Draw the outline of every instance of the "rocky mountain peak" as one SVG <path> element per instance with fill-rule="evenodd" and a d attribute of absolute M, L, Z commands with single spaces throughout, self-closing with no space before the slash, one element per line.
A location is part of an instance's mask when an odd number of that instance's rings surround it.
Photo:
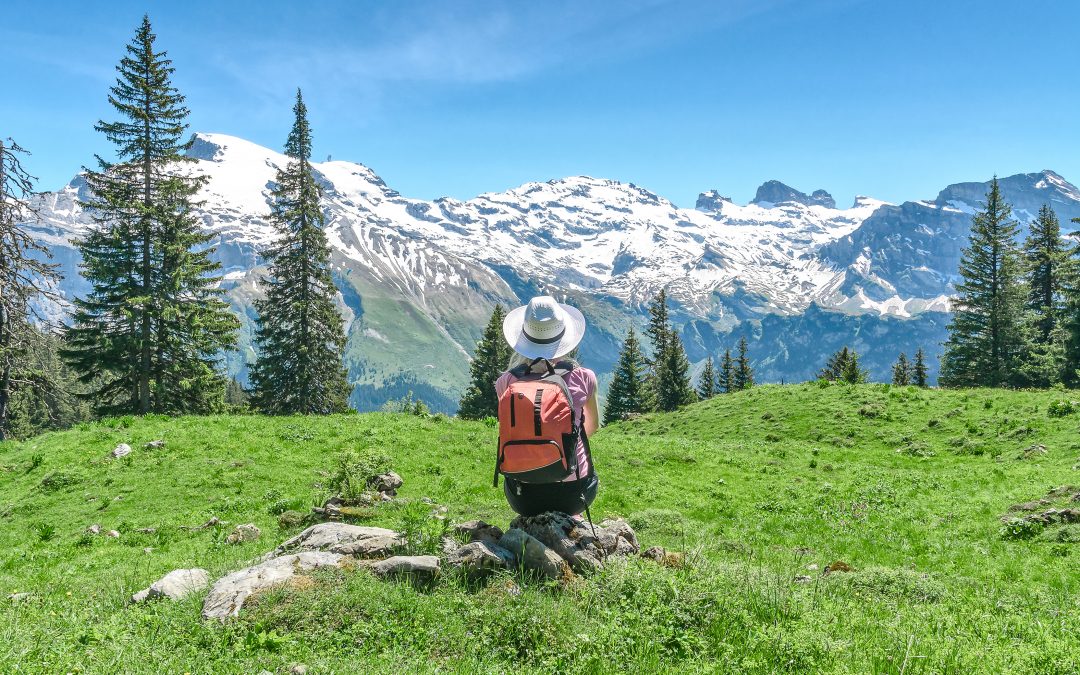
<path fill-rule="evenodd" d="M 760 205 L 790 202 L 802 204 L 807 206 L 818 205 L 830 208 L 836 208 L 835 199 L 826 191 L 820 188 L 809 195 L 793 188 L 777 180 L 770 180 L 759 186 L 751 203 Z"/>
<path fill-rule="evenodd" d="M 719 213 L 722 209 L 724 203 L 733 203 L 730 197 L 720 195 L 718 191 L 714 190 L 710 190 L 699 194 L 695 207 L 698 211 Z"/>

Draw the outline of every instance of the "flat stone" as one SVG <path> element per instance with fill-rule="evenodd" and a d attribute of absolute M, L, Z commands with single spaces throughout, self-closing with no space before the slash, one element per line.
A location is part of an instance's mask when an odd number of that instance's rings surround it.
<path fill-rule="evenodd" d="M 608 556 L 626 556 L 636 554 L 641 550 L 635 534 L 629 524 L 622 520 L 605 520 L 594 528 L 587 523 L 560 512 L 547 512 L 531 517 L 518 517 L 511 523 L 511 527 L 523 530 L 553 550 L 570 565 L 575 572 L 582 572 L 600 568 Z"/>
<path fill-rule="evenodd" d="M 394 556 L 371 564 L 370 568 L 377 576 L 382 577 L 407 576 L 415 579 L 430 580 L 438 576 L 440 569 L 440 559 L 436 556 L 426 555 L 418 556 Z"/>
<path fill-rule="evenodd" d="M 513 554 L 501 546 L 482 541 L 474 541 L 459 548 L 447 557 L 448 564 L 461 569 L 470 577 L 478 577 L 485 576 L 497 570 L 513 568 L 516 562 Z"/>
<path fill-rule="evenodd" d="M 131 446 L 125 443 L 122 443 L 117 445 L 111 453 L 112 458 L 120 458 L 126 456 L 132 452 Z"/>
<path fill-rule="evenodd" d="M 499 540 L 499 546 L 508 551 L 523 568 L 537 572 L 549 579 L 565 579 L 572 576 L 570 567 L 567 562 L 554 551 L 537 539 L 521 529 L 511 529 Z"/>
<path fill-rule="evenodd" d="M 499 527 L 489 524 L 482 520 L 473 520 L 462 523 L 455 524 L 452 529 L 457 534 L 467 537 L 469 542 L 483 541 L 496 545 L 503 535 L 503 531 Z"/>
<path fill-rule="evenodd" d="M 206 570 L 199 568 L 181 569 L 172 571 L 146 588 L 132 595 L 131 602 L 138 603 L 163 597 L 173 600 L 179 600 L 194 592 L 201 590 L 209 585 L 210 576 Z"/>
<path fill-rule="evenodd" d="M 252 594 L 278 586 L 287 582 L 299 572 L 328 567 L 341 567 L 347 559 L 339 554 L 322 551 L 307 551 L 299 553 L 275 557 L 250 567 L 239 570 L 220 579 L 214 584 L 204 601 L 202 615 L 204 619 L 216 619 L 222 621 L 238 615 L 245 602 Z"/>
<path fill-rule="evenodd" d="M 226 537 L 226 543 L 231 544 L 235 544 L 257 540 L 261 535 L 261 531 L 255 524 L 250 523 L 237 525 L 231 533 Z"/>
<path fill-rule="evenodd" d="M 391 495 L 392 496 L 396 494 L 396 490 L 403 485 L 403 479 L 393 471 L 390 471 L 371 478 L 368 483 L 370 487 L 378 492 Z"/>
<path fill-rule="evenodd" d="M 278 546 L 267 558 L 300 551 L 325 551 L 364 558 L 377 558 L 391 555 L 404 545 L 403 537 L 398 533 L 385 528 L 360 526 L 337 522 L 328 522 L 311 526 Z"/>
<path fill-rule="evenodd" d="M 149 449 L 159 449 L 165 447 L 165 442 L 163 439 L 161 439 L 148 442 L 144 445 L 144 448 Z"/>

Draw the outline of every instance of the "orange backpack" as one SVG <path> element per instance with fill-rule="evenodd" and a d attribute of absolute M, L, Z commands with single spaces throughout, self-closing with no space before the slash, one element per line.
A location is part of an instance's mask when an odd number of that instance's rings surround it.
<path fill-rule="evenodd" d="M 588 446 L 580 420 L 576 419 L 572 398 L 564 379 L 573 369 L 573 362 L 561 362 L 554 364 L 544 359 L 536 359 L 509 372 L 514 377 L 498 400 L 499 439 L 494 483 L 497 487 L 499 474 L 525 483 L 556 483 L 576 474 L 581 478 L 576 449 L 579 436 Z M 533 366 L 542 362 L 547 372 L 533 373 Z"/>

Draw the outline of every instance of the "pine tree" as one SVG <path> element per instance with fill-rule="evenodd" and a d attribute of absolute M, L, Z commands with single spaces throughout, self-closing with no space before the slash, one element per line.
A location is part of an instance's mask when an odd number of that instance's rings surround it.
<path fill-rule="evenodd" d="M 496 304 L 481 339 L 477 344 L 475 354 L 470 366 L 471 382 L 460 402 L 458 416 L 465 419 L 480 419 L 497 416 L 498 410 L 498 401 L 495 389 L 495 381 L 506 368 L 513 353 L 503 334 L 503 323 L 506 313 L 501 304 Z"/>
<path fill-rule="evenodd" d="M 859 360 L 859 354 L 852 349 L 842 371 L 842 381 L 849 384 L 858 384 L 865 383 L 868 378 L 868 372 L 860 367 Z"/>
<path fill-rule="evenodd" d="M 19 156 L 29 154 L 10 138 L 5 141 L 0 140 L 0 442 L 10 434 L 9 412 L 16 389 L 28 379 L 19 367 L 30 348 L 36 330 L 29 324 L 33 311 L 31 303 L 36 298 L 52 295 L 51 287 L 59 278 L 53 265 L 45 261 L 50 257 L 49 251 L 20 226 L 32 212 L 30 200 L 34 193 L 34 178 L 23 169 Z"/>
<path fill-rule="evenodd" d="M 892 368 L 892 385 L 905 386 L 911 384 L 912 372 L 912 368 L 905 353 L 901 352 Z"/>
<path fill-rule="evenodd" d="M 1066 367 L 1067 330 L 1065 326 L 1067 307 L 1066 291 L 1069 283 L 1068 277 L 1071 264 L 1069 247 L 1061 235 L 1059 222 L 1055 213 L 1048 205 L 1044 205 L 1032 225 L 1024 246 L 1023 253 L 1027 274 L 1028 295 L 1026 305 L 1027 321 L 1024 327 L 1027 344 L 1020 367 L 1025 386 L 1046 387 L 1063 381 Z"/>
<path fill-rule="evenodd" d="M 745 337 L 741 337 L 738 346 L 738 355 L 736 359 L 736 365 L 734 373 L 734 380 L 733 385 L 736 390 L 743 390 L 748 389 L 754 386 L 753 371 L 750 365 L 748 357 L 748 344 Z"/>
<path fill-rule="evenodd" d="M 691 384 L 689 371 L 690 366 L 678 334 L 673 331 L 668 334 L 665 352 L 660 355 L 660 369 L 657 376 L 657 406 L 659 410 L 667 412 L 675 410 L 696 400 L 696 394 Z"/>
<path fill-rule="evenodd" d="M 262 280 L 267 289 L 265 297 L 254 304 L 259 314 L 255 336 L 258 357 L 251 372 L 252 403 L 256 409 L 269 414 L 329 414 L 347 410 L 350 388 L 342 361 L 346 340 L 342 318 L 335 304 L 337 291 L 329 268 L 330 250 L 324 230 L 324 216 L 320 206 L 321 191 L 310 164 L 312 137 L 302 93 L 298 90 L 293 110 L 295 119 L 285 145 L 289 163 L 278 171 L 273 196 L 271 219 L 279 233 L 279 239 L 263 253 L 270 265 L 268 276 Z"/>
<path fill-rule="evenodd" d="M 653 394 L 648 378 L 648 368 L 633 327 L 631 327 L 624 342 L 608 392 L 604 412 L 604 424 L 625 419 L 632 414 L 638 414 L 650 411 L 654 408 Z"/>
<path fill-rule="evenodd" d="M 730 393 L 735 390 L 735 371 L 734 362 L 731 355 L 730 349 L 726 349 L 724 354 L 718 374 L 718 389 L 724 393 Z"/>
<path fill-rule="evenodd" d="M 925 355 L 923 350 L 920 346 L 916 353 L 911 375 L 911 384 L 923 388 L 928 387 L 928 370 L 925 361 Z"/>
<path fill-rule="evenodd" d="M 191 141 L 183 142 L 188 112 L 183 97 L 170 82 L 174 70 L 166 54 L 155 50 L 155 38 L 146 16 L 117 68 L 119 75 L 108 99 L 121 118 L 114 122 L 99 121 L 94 127 L 116 146 L 117 163 L 98 158 L 99 170 L 85 172 L 92 197 L 85 204 L 96 225 L 78 244 L 83 260 L 83 275 L 93 287 L 88 297 L 75 300 L 75 311 L 63 354 L 89 389 L 87 396 L 99 413 L 197 413 L 218 410 L 222 405 L 225 380 L 217 370 L 221 352 L 233 346 L 239 323 L 221 297 L 219 265 L 211 261 L 211 237 L 200 232 L 191 201 L 203 182 L 189 177 L 180 169 Z"/>
<path fill-rule="evenodd" d="M 984 210 L 974 216 L 969 246 L 963 250 L 959 271 L 963 281 L 956 286 L 957 295 L 953 300 L 953 315 L 942 361 L 940 380 L 944 386 L 1009 386 L 1018 383 L 1018 361 L 1024 347 L 1022 324 L 1024 290 L 1021 281 L 1021 258 L 1015 242 L 1018 226 L 1011 216 L 1011 207 L 1003 200 L 996 177 L 991 184 Z"/>
<path fill-rule="evenodd" d="M 705 365 L 700 375 L 697 390 L 698 397 L 703 400 L 711 398 L 718 392 L 717 385 L 717 379 L 714 370 L 712 356 L 708 357 Z"/>
<path fill-rule="evenodd" d="M 648 362 L 656 371 L 663 355 L 666 351 L 671 331 L 669 312 L 667 302 L 666 290 L 662 288 L 650 304 L 648 309 L 649 315 L 649 322 L 644 332 L 645 336 L 651 341 L 653 359 Z"/>
<path fill-rule="evenodd" d="M 858 352 L 845 346 L 830 357 L 819 375 L 820 379 L 851 384 L 864 383 L 867 379 L 869 373 L 860 367 Z"/>
<path fill-rule="evenodd" d="M 1068 264 L 1064 272 L 1065 315 L 1061 325 L 1065 334 L 1065 363 L 1063 369 L 1063 378 L 1065 383 L 1074 387 L 1080 385 L 1080 240 L 1069 246 Z M 1073 232 L 1071 236 L 1080 239 L 1080 233 Z M 1072 222 L 1080 224 L 1080 218 L 1074 218 Z"/>

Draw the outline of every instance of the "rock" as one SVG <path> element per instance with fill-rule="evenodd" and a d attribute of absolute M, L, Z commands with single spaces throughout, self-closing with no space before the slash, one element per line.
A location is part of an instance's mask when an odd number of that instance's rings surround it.
<path fill-rule="evenodd" d="M 641 557 L 647 559 L 654 561 L 661 566 L 673 568 L 680 568 L 684 566 L 685 562 L 685 554 L 678 552 L 670 552 L 659 546 L 653 546 L 641 553 Z"/>
<path fill-rule="evenodd" d="M 286 583 L 299 572 L 326 567 L 341 567 L 347 558 L 339 554 L 322 551 L 307 551 L 299 553 L 275 557 L 253 566 L 232 573 L 218 580 L 212 587 L 203 604 L 202 615 L 204 619 L 215 619 L 223 621 L 229 618 L 238 616 L 245 602 L 253 594 Z"/>
<path fill-rule="evenodd" d="M 521 529 L 511 529 L 499 540 L 499 546 L 511 553 L 515 558 L 516 562 L 526 569 L 537 572 L 549 579 L 566 579 L 572 577 L 570 565 L 554 551 L 537 539 Z"/>
<path fill-rule="evenodd" d="M 295 664 L 289 668 L 289 675 L 305 675 L 308 671 L 308 666 L 305 664 L 299 663 L 301 664 Z"/>
<path fill-rule="evenodd" d="M 853 568 L 845 562 L 841 561 L 835 561 L 824 568 L 823 575 L 827 575 L 831 573 L 840 572 L 852 572 Z"/>
<path fill-rule="evenodd" d="M 108 530 L 110 531 L 106 532 L 106 536 L 112 538 L 118 538 L 120 537 L 120 533 L 116 530 Z"/>
<path fill-rule="evenodd" d="M 1033 444 L 1022 451 L 1018 457 L 1018 459 L 1029 459 L 1036 456 L 1045 455 L 1047 452 L 1047 447 L 1042 444 Z"/>
<path fill-rule="evenodd" d="M 305 518 L 304 514 L 294 510 L 287 510 L 279 515 L 278 520 L 279 527 L 286 528 L 294 527 L 301 524 Z"/>
<path fill-rule="evenodd" d="M 388 529 L 376 527 L 360 526 L 336 522 L 328 522 L 311 526 L 278 546 L 267 558 L 300 551 L 325 551 L 364 558 L 376 558 L 391 555 L 404 544 L 403 537 L 398 533 Z"/>
<path fill-rule="evenodd" d="M 16 592 L 9 595 L 8 598 L 9 601 L 16 604 L 30 601 L 33 597 L 32 593 L 26 592 Z"/>
<path fill-rule="evenodd" d="M 403 482 L 402 478 L 395 472 L 391 471 L 386 473 L 375 476 L 368 481 L 368 486 L 378 492 L 392 496 L 396 495 L 396 490 L 402 486 Z"/>
<path fill-rule="evenodd" d="M 384 492 L 380 492 L 379 495 L 380 500 L 384 502 L 388 502 L 393 500 L 393 496 L 389 493 Z"/>
<path fill-rule="evenodd" d="M 144 448 L 149 449 L 159 449 L 165 447 L 165 441 L 162 439 L 152 441 L 148 442 L 144 445 Z"/>
<path fill-rule="evenodd" d="M 482 541 L 475 541 L 461 547 L 448 556 L 447 563 L 463 570 L 467 576 L 473 578 L 485 576 L 497 570 L 513 568 L 515 564 L 515 557 L 511 552 L 497 545 Z"/>
<path fill-rule="evenodd" d="M 115 447 L 111 454 L 112 458 L 120 458 L 126 456 L 132 452 L 131 446 L 125 443 L 121 443 Z"/>
<path fill-rule="evenodd" d="M 98 535 L 101 530 L 101 526 L 98 524 L 93 524 L 86 528 L 86 533 L 94 535 Z"/>
<path fill-rule="evenodd" d="M 481 541 L 496 545 L 499 540 L 503 535 L 503 531 L 496 526 L 489 524 L 482 520 L 474 520 L 454 525 L 452 529 L 456 534 L 467 537 L 469 542 L 474 542 Z"/>
<path fill-rule="evenodd" d="M 382 577 L 406 576 L 419 580 L 430 580 L 438 576 L 440 569 L 440 559 L 436 556 L 426 555 L 418 556 L 395 556 L 373 563 L 370 567 L 377 576 Z"/>
<path fill-rule="evenodd" d="M 794 577 L 794 582 L 801 584 L 809 583 L 813 580 L 810 576 L 804 575 L 798 575 Z"/>
<path fill-rule="evenodd" d="M 511 527 L 523 530 L 553 550 L 568 563 L 574 571 L 579 572 L 600 568 L 608 556 L 616 555 L 623 556 L 636 554 L 641 550 L 635 534 L 629 524 L 622 520 L 605 520 L 593 529 L 589 524 L 558 512 L 547 512 L 531 517 L 518 517 L 511 523 Z"/>
<path fill-rule="evenodd" d="M 143 550 L 144 553 L 149 554 L 153 552 L 153 548 L 151 547 L 144 547 Z"/>
<path fill-rule="evenodd" d="M 179 528 L 183 530 L 196 531 L 204 530 L 222 524 L 218 517 L 214 516 L 200 526 L 182 526 Z"/>
<path fill-rule="evenodd" d="M 812 563 L 807 566 L 807 570 L 810 571 L 816 571 L 820 568 L 819 567 L 816 563 Z"/>
<path fill-rule="evenodd" d="M 138 603 L 164 597 L 173 600 L 179 600 L 194 592 L 201 590 L 209 585 L 209 574 L 206 570 L 199 568 L 192 569 L 180 569 L 172 571 L 146 588 L 132 595 L 131 602 Z"/>
<path fill-rule="evenodd" d="M 453 537 L 448 535 L 444 535 L 441 540 L 441 549 L 444 556 L 450 556 L 452 555 L 461 548 L 461 544 Z"/>
<path fill-rule="evenodd" d="M 237 525 L 233 531 L 226 537 L 226 543 L 231 544 L 235 544 L 257 540 L 261 535 L 261 530 L 252 523 Z"/>
<path fill-rule="evenodd" d="M 152 534 L 156 532 L 156 528 L 152 527 L 145 527 L 141 528 L 137 528 L 134 532 L 145 534 Z"/>

